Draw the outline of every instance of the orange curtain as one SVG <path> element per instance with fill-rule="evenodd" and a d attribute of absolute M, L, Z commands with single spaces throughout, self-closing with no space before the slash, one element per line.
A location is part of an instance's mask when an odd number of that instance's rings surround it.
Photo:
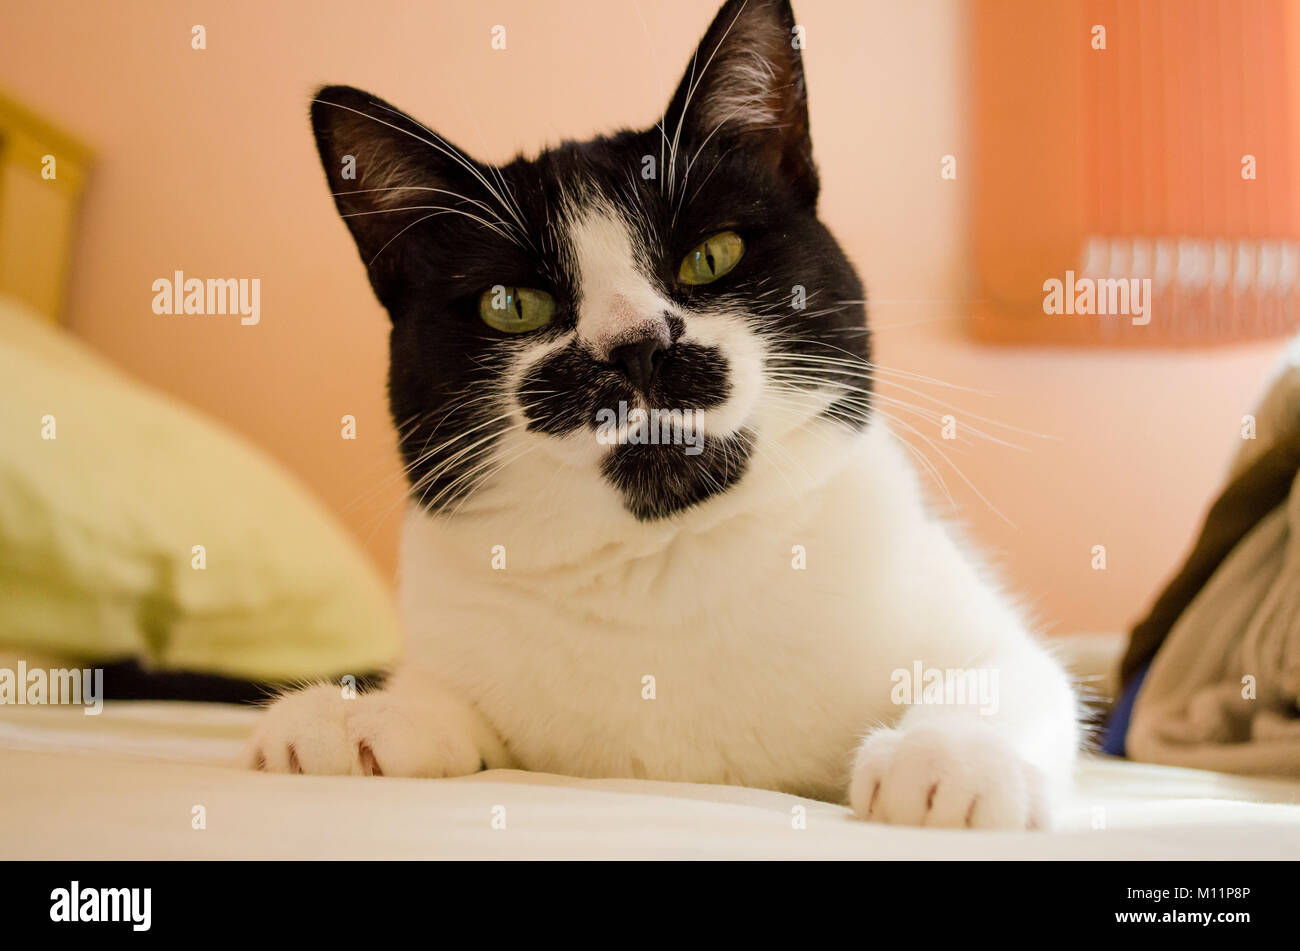
<path fill-rule="evenodd" d="M 1300 0 L 977 0 L 973 6 L 974 140 L 978 178 L 974 189 L 973 242 L 980 303 L 974 333 L 987 341 L 1157 345 L 1199 345 L 1284 334 L 1300 326 Z M 1128 313 L 1089 313 L 1085 296 L 1073 313 L 1063 312 L 1049 282 L 1082 290 L 1085 281 L 1124 281 L 1145 290 L 1146 319 Z"/>

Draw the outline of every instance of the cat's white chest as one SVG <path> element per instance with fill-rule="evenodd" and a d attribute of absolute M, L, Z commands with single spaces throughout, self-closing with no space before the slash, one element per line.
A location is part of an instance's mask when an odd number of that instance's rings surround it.
<path fill-rule="evenodd" d="M 430 641 L 428 659 L 494 723 L 521 764 L 528 769 L 591 776 L 628 776 L 779 787 L 822 793 L 839 786 L 861 724 L 888 714 L 887 658 L 876 654 L 870 639 L 855 635 L 865 621 L 859 612 L 837 610 L 837 599 L 812 597 L 800 604 L 765 598 L 758 584 L 744 603 L 710 602 L 705 591 L 692 617 L 675 628 L 654 628 L 629 620 L 621 626 L 592 622 L 559 606 L 503 607 L 492 617 L 455 612 L 444 618 L 459 634 Z"/>
<path fill-rule="evenodd" d="M 868 724 L 891 718 L 890 671 L 910 662 L 908 594 L 891 572 L 887 541 L 864 537 L 861 522 L 877 517 L 876 505 L 850 478 L 826 491 L 853 491 L 853 497 L 795 509 L 788 523 L 739 518 L 698 539 L 681 539 L 661 553 L 624 561 L 614 558 L 524 581 L 505 573 L 492 575 L 446 557 L 417 521 L 409 530 L 404 555 L 404 611 L 411 638 L 410 659 L 444 678 L 488 717 L 524 768 L 575 775 L 626 776 L 765 786 L 832 798 L 842 789 L 855 741 Z M 427 597 L 410 589 L 416 577 L 439 578 Z M 527 543 L 507 534 L 503 549 L 517 551 Z"/>

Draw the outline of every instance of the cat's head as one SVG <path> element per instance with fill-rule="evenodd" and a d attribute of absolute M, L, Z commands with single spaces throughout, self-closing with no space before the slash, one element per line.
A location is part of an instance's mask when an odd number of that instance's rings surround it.
<path fill-rule="evenodd" d="M 650 129 L 571 143 L 499 167 L 482 164 L 417 121 L 365 92 L 338 86 L 321 89 L 311 111 L 316 140 L 339 211 L 351 230 L 377 296 L 392 318 L 389 401 L 416 498 L 431 512 L 456 512 L 479 490 L 505 478 L 513 459 L 540 450 L 553 465 L 593 473 L 633 517 L 648 521 L 676 515 L 746 479 L 785 432 L 816 427 L 849 434 L 867 421 L 868 340 L 861 285 L 848 260 L 816 215 L 819 182 L 811 151 L 800 34 L 787 0 L 729 0 L 710 26 L 659 123 Z"/>

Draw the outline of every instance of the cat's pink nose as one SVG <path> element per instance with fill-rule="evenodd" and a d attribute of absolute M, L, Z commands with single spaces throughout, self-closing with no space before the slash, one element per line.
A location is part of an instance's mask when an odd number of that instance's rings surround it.
<path fill-rule="evenodd" d="M 656 300 L 635 301 L 623 294 L 614 294 L 603 300 L 595 300 L 585 307 L 577 330 L 597 360 L 621 366 L 625 358 L 615 358 L 614 353 L 617 349 L 651 340 L 657 341 L 660 350 L 668 348 L 672 341 L 666 314 L 662 310 L 662 303 Z"/>

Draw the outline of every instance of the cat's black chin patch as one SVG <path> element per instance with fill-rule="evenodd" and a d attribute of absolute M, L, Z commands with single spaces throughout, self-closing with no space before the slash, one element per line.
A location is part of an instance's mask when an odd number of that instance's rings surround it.
<path fill-rule="evenodd" d="M 697 454 L 688 454 L 682 445 L 617 445 L 602 464 L 602 474 L 622 495 L 626 509 L 639 520 L 651 521 L 672 516 L 727 490 L 742 479 L 749 467 L 755 436 L 751 430 L 744 429 L 725 437 L 705 436 Z"/>

